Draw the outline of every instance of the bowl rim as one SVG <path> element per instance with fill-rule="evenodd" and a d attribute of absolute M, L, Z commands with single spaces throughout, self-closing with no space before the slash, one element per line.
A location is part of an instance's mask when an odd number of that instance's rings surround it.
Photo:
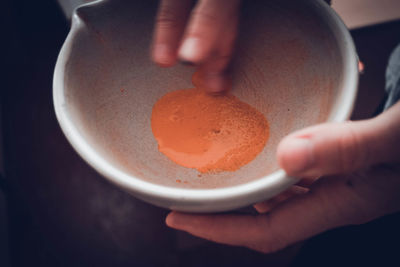
<path fill-rule="evenodd" d="M 109 1 L 105 0 L 98 0 L 78 7 L 73 13 L 71 29 L 60 51 L 55 67 L 53 79 L 53 103 L 57 119 L 64 134 L 72 146 L 85 161 L 108 180 L 135 194 L 144 195 L 148 197 L 173 201 L 188 201 L 210 203 L 230 199 L 239 199 L 246 195 L 256 195 L 268 191 L 271 187 L 284 189 L 298 182 L 298 178 L 288 176 L 284 171 L 280 169 L 258 179 L 246 183 L 222 188 L 202 189 L 177 188 L 151 183 L 120 170 L 96 153 L 95 149 L 90 146 L 79 132 L 68 115 L 65 94 L 66 90 L 64 86 L 66 65 L 71 51 L 74 38 L 80 30 L 85 29 L 85 22 L 79 17 L 78 12 L 82 7 L 95 7 Z M 357 93 L 358 77 L 358 58 L 352 38 L 347 28 L 341 19 L 331 7 L 322 0 L 304 0 L 315 7 L 315 11 L 322 14 L 338 41 L 342 41 L 339 46 L 343 55 L 343 85 L 344 91 L 341 106 L 334 115 L 330 114 L 330 121 L 343 122 L 349 118 L 353 109 Z"/>

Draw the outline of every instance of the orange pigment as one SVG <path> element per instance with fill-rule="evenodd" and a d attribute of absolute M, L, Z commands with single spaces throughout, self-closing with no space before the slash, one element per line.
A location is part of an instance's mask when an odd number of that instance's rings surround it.
<path fill-rule="evenodd" d="M 227 171 L 235 171 L 250 162 L 263 150 L 269 135 L 269 127 L 264 115 L 248 104 L 241 101 L 236 97 L 229 94 L 213 96 L 200 89 L 194 88 L 174 91 L 168 93 L 158 100 L 153 107 L 151 121 L 152 131 L 158 143 L 158 150 L 174 162 L 185 167 L 197 169 L 200 173 Z"/>

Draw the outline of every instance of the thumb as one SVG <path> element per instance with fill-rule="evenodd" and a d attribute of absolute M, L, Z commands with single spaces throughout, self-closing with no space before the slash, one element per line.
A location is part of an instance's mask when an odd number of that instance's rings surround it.
<path fill-rule="evenodd" d="M 294 133 L 284 138 L 278 146 L 277 155 L 280 166 L 290 175 L 295 176 L 309 177 L 351 172 L 364 167 L 379 163 L 395 161 L 400 160 L 400 102 L 390 109 L 374 119 L 355 122 L 335 123 L 328 123 L 310 127 Z"/>

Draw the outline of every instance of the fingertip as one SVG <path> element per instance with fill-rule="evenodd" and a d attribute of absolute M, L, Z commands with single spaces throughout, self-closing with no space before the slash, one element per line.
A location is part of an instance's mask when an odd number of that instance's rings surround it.
<path fill-rule="evenodd" d="M 294 137 L 288 137 L 284 138 L 278 146 L 277 153 L 278 162 L 281 167 L 285 170 L 287 174 L 294 176 L 300 176 L 306 172 L 314 163 L 315 159 L 314 159 L 312 142 L 308 138 Z"/>
<path fill-rule="evenodd" d="M 180 213 L 175 211 L 171 211 L 167 216 L 165 220 L 166 225 L 169 227 L 176 229 L 179 229 L 182 228 L 180 227 L 185 225 L 185 214 Z"/>
<path fill-rule="evenodd" d="M 175 64 L 176 60 L 176 55 L 174 51 L 167 45 L 163 44 L 158 44 L 153 47 L 152 54 L 153 61 L 162 67 L 169 67 Z"/>
<path fill-rule="evenodd" d="M 168 227 L 172 227 L 173 229 L 174 223 L 174 218 L 175 214 L 174 216 L 175 212 L 174 211 L 170 212 L 167 216 L 166 215 L 165 222 Z"/>
<path fill-rule="evenodd" d="M 230 83 L 230 79 L 222 74 L 218 73 L 214 74 L 210 74 L 205 76 L 205 90 L 210 93 L 218 93 L 229 90 L 231 85 Z"/>
<path fill-rule="evenodd" d="M 253 206 L 256 210 L 257 212 L 261 214 L 266 213 L 271 210 L 270 206 L 266 200 L 265 202 L 261 202 L 253 205 Z"/>

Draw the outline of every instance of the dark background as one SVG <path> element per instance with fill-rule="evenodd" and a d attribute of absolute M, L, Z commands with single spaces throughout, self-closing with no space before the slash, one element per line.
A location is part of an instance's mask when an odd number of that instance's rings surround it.
<path fill-rule="evenodd" d="M 315 237 L 301 245 L 296 245 L 275 254 L 264 255 L 242 248 L 235 248 L 202 241 L 174 231 L 165 227 L 163 222 L 166 211 L 141 202 L 109 184 L 83 162 L 72 149 L 62 134 L 55 117 L 52 104 L 52 75 L 59 50 L 69 30 L 69 25 L 55 1 L 20 1 L 3 1 L 1 21 L 2 31 L 2 59 L 1 111 L 3 152 L 6 178 L 0 178 L 0 185 L 3 192 L 0 196 L 0 240 L 9 247 L 0 244 L 0 265 L 9 258 L 12 266 L 213 266 L 285 266 L 358 265 L 400 266 L 398 241 L 400 237 L 400 214 L 394 214 L 364 225 L 340 228 Z M 380 25 L 353 30 L 352 34 L 361 60 L 365 63 L 365 74 L 360 77 L 360 90 L 353 119 L 370 118 L 378 108 L 384 97 L 384 73 L 388 58 L 393 49 L 400 41 L 400 20 Z M 292 262 L 291 257 L 300 249 L 299 253 Z M 7 224 L 7 232 L 2 231 Z"/>

